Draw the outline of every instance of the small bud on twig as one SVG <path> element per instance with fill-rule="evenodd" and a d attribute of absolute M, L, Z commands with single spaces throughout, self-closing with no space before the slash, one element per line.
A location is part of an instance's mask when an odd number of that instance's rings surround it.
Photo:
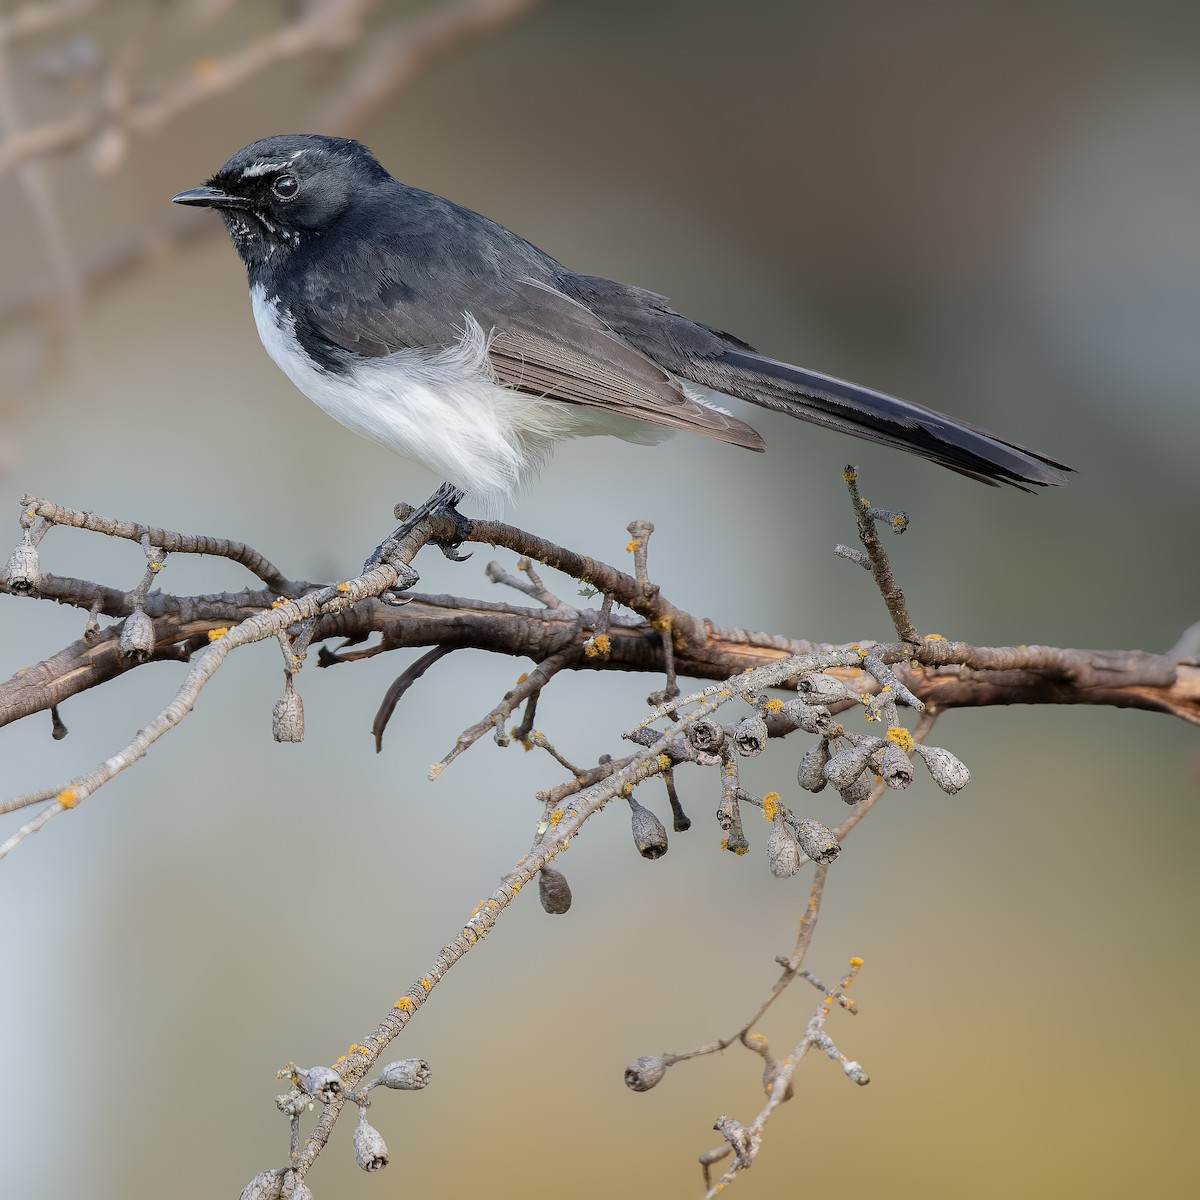
<path fill-rule="evenodd" d="M 366 1118 L 366 1107 L 362 1104 L 359 1108 L 359 1118 L 353 1137 L 353 1146 L 356 1163 L 365 1171 L 372 1172 L 382 1169 L 388 1165 L 389 1156 L 385 1141 L 379 1131 L 369 1124 Z"/>
<path fill-rule="evenodd" d="M 860 1086 L 864 1086 L 870 1083 L 870 1078 L 860 1062 L 852 1060 L 847 1060 L 843 1065 L 843 1070 L 847 1077 Z"/>
<path fill-rule="evenodd" d="M 657 816 L 651 811 L 630 798 L 631 825 L 634 841 L 639 853 L 644 857 L 651 860 L 658 859 L 666 853 L 668 848 L 667 830 Z"/>
<path fill-rule="evenodd" d="M 737 1166 L 742 1170 L 751 1166 L 762 1140 L 761 1135 L 746 1127 L 740 1121 L 723 1114 L 715 1122 L 713 1128 L 722 1134 L 734 1153 Z"/>
<path fill-rule="evenodd" d="M 869 556 L 861 550 L 838 543 L 834 548 L 834 553 L 840 557 L 870 570 L 872 565 Z"/>
<path fill-rule="evenodd" d="M 840 845 L 829 828 L 814 820 L 798 820 L 798 838 L 800 847 L 813 862 L 832 863 L 842 851 Z"/>
<path fill-rule="evenodd" d="M 539 872 L 538 884 L 540 901 L 545 912 L 552 915 L 564 914 L 571 908 L 572 894 L 567 878 L 559 871 L 548 866 L 543 866 Z"/>
<path fill-rule="evenodd" d="M 743 719 L 736 727 L 734 733 L 734 742 L 737 752 L 744 757 L 750 757 L 758 755 L 766 748 L 768 733 L 766 722 L 760 717 L 756 715 Z"/>
<path fill-rule="evenodd" d="M 941 789 L 951 795 L 955 794 L 970 782 L 970 774 L 968 768 L 953 754 L 941 747 L 932 747 L 918 744 L 914 747 L 915 753 L 921 757 L 935 782 Z"/>
<path fill-rule="evenodd" d="M 643 1056 L 635 1059 L 625 1068 L 624 1081 L 627 1087 L 636 1092 L 645 1092 L 650 1090 L 662 1080 L 669 1064 L 663 1056 Z"/>

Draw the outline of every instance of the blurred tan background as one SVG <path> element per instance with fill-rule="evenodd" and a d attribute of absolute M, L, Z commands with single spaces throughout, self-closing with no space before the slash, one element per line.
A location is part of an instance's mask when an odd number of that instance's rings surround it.
<path fill-rule="evenodd" d="M 888 636 L 886 615 L 866 576 L 830 553 L 853 533 L 838 472 L 856 460 L 871 500 L 908 509 L 914 526 L 890 546 L 919 627 L 974 641 L 1166 649 L 1200 613 L 1196 545 L 1200 276 L 1200 11 L 1177 3 L 561 2 L 451 55 L 356 131 L 398 177 L 488 212 L 575 267 L 642 284 L 770 352 L 953 412 L 1077 466 L 1070 488 L 1037 497 L 985 488 L 925 464 L 755 410 L 766 458 L 682 435 L 656 451 L 600 440 L 569 445 L 511 516 L 543 535 L 619 563 L 633 516 L 656 522 L 651 569 L 675 602 L 723 623 L 833 641 Z M 3 946 L 0 1194 L 13 1198 L 234 1196 L 252 1174 L 287 1157 L 275 1069 L 329 1061 L 372 1028 L 528 844 L 551 761 L 482 743 L 430 785 L 424 772 L 527 665 L 462 652 L 437 666 L 401 707 L 380 757 L 368 733 L 381 694 L 411 655 L 300 676 L 309 734 L 298 748 L 270 741 L 270 709 L 281 684 L 277 647 L 265 644 L 231 659 L 183 726 L 129 772 L 0 864 Z M 834 1014 L 829 1032 L 874 1078 L 864 1090 L 814 1058 L 739 1190 L 749 1197 L 797 1192 L 934 1197 L 1192 1195 L 1196 870 L 1200 746 L 1193 728 L 1138 712 L 1020 709 L 950 713 L 935 735 L 969 763 L 975 782 L 951 800 L 925 778 L 872 813 L 837 862 L 809 966 L 831 979 L 860 954 L 859 1017 Z M 431 1060 L 434 1082 L 423 1095 L 386 1095 L 371 1108 L 394 1161 L 370 1180 L 352 1165 L 348 1121 L 309 1179 L 317 1197 L 695 1195 L 718 1113 L 749 1119 L 761 1105 L 756 1062 L 743 1052 L 679 1067 L 645 1097 L 623 1088 L 626 1061 L 732 1032 L 767 991 L 790 944 L 808 885 L 769 877 L 759 830 L 745 859 L 719 853 L 714 779 L 684 772 L 678 782 L 695 824 L 657 864 L 636 857 L 622 810 L 601 815 L 565 856 L 576 907 L 553 920 L 527 897 L 447 980 L 394 1049 Z M 421 500 L 437 481 L 336 426 L 295 391 L 260 350 L 236 256 L 218 229 L 89 299 L 71 352 L 23 320 L 0 329 L 0 478 L 13 542 L 22 491 L 129 519 L 247 540 L 299 578 L 346 577 L 387 529 L 395 500 Z M 249 139 L 302 128 L 356 59 L 282 66 L 133 142 L 118 172 L 101 178 L 76 154 L 46 168 L 79 261 L 152 223 Z M 37 56 L 82 32 L 106 55 L 160 7 L 142 76 L 156 80 L 279 23 L 276 5 L 253 4 L 197 31 L 191 6 L 124 2 L 9 50 L 10 85 L 27 122 L 71 107 L 39 73 Z M 168 700 L 183 668 L 160 664 L 64 706 L 70 737 L 56 744 L 43 717 L 0 731 L 4 794 L 67 780 L 110 754 Z M 542 702 L 538 725 L 577 761 L 617 750 L 652 681 L 611 677 L 560 680 Z M 0 297 L 19 297 L 49 277 L 28 201 L 12 172 L 0 177 Z M 0 598 L 0 678 L 79 636 L 84 614 Z M 131 588 L 142 570 L 136 547 L 57 530 L 42 544 L 45 568 Z M 833 825 L 838 800 L 796 795 L 796 738 L 755 761 L 750 783 Z M 422 555 L 422 589 L 492 597 L 482 550 L 465 566 Z M 229 564 L 174 558 L 161 585 L 180 592 L 242 587 L 249 577 Z M 798 1039 L 817 999 L 795 988 L 763 1026 L 781 1053 Z M 381 26 L 413 6 L 380 4 Z"/>

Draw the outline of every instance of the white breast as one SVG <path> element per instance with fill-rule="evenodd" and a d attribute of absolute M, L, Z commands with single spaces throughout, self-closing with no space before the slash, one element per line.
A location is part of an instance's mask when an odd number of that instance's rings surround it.
<path fill-rule="evenodd" d="M 469 495 L 491 513 L 533 479 L 544 466 L 556 441 L 569 437 L 605 433 L 643 442 L 656 442 L 670 433 L 669 429 L 590 408 L 531 396 L 498 384 L 488 358 L 489 334 L 467 313 L 459 341 L 444 351 L 401 350 L 384 357 L 355 359 L 349 373 L 335 374 L 317 365 L 304 352 L 295 335 L 293 319 L 281 313 L 278 302 L 257 285 L 250 290 L 255 323 L 268 354 L 300 390 L 339 423 L 405 457 L 419 462 Z"/>

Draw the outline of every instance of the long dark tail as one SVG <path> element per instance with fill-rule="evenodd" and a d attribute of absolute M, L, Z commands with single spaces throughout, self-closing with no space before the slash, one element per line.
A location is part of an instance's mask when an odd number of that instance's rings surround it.
<path fill-rule="evenodd" d="M 602 317 L 612 330 L 668 371 L 704 386 L 801 419 L 877 443 L 905 450 L 988 484 L 1009 484 L 1030 492 L 1034 487 L 1064 484 L 1071 467 L 974 426 L 920 406 L 848 382 L 768 358 L 734 336 L 676 313 L 662 296 L 600 277 L 579 275 L 564 269 L 558 281 L 564 291 Z M 710 429 L 698 428 L 697 432 L 721 437 Z"/>
<path fill-rule="evenodd" d="M 728 348 L 713 357 L 693 358 L 683 373 L 689 379 L 747 401 L 870 441 L 908 451 L 990 485 L 1009 484 L 1030 492 L 1036 486 L 1064 484 L 1071 467 L 969 424 L 912 403 L 838 379 L 800 368 L 739 348 Z"/>

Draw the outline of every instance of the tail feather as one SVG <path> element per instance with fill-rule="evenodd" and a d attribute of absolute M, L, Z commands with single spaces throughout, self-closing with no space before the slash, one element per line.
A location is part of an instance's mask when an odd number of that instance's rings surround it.
<path fill-rule="evenodd" d="M 1062 485 L 1073 468 L 973 425 L 898 398 L 738 348 L 728 348 L 715 357 L 693 360 L 687 377 L 725 393 L 859 438 L 911 452 L 962 474 L 993 485 L 1009 484 L 1028 491 L 1037 486 Z"/>

